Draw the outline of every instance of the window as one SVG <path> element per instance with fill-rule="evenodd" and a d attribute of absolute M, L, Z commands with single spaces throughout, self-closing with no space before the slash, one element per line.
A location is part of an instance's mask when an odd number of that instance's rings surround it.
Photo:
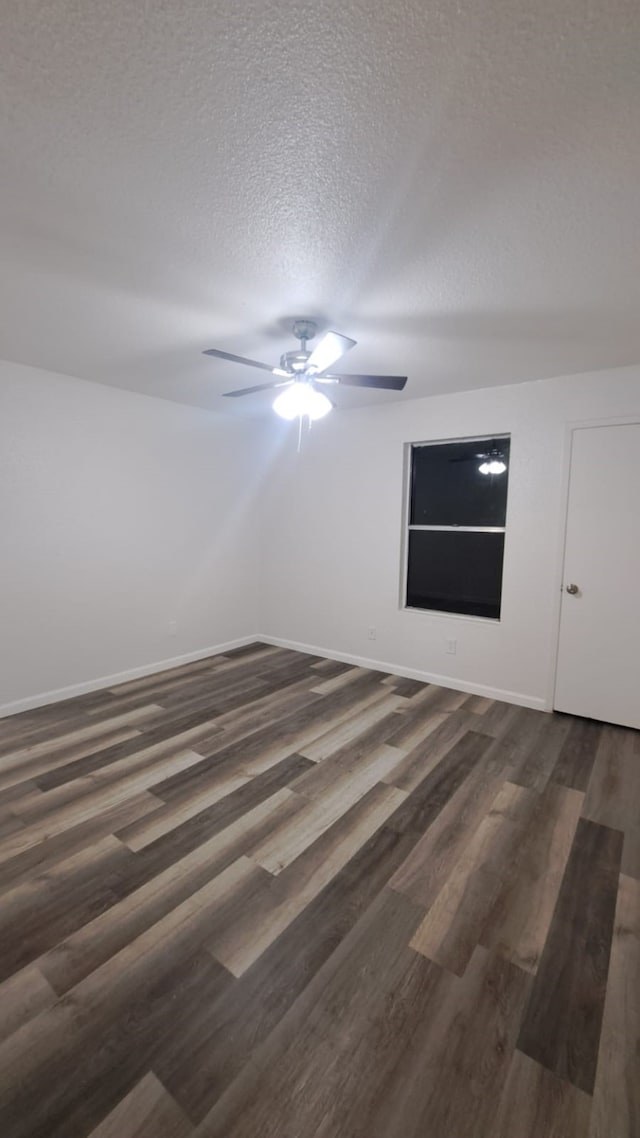
<path fill-rule="evenodd" d="M 406 543 L 406 607 L 499 619 L 500 614 L 510 443 L 509 436 L 413 445 L 410 449 L 408 508 L 408 530 Z"/>

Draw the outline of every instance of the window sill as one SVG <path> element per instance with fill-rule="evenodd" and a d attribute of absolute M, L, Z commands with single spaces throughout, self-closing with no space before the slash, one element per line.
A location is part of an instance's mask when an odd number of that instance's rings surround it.
<path fill-rule="evenodd" d="M 440 610 L 434 610 L 418 607 L 413 607 L 400 604 L 400 611 L 404 613 L 419 614 L 443 619 L 479 623 L 492 626 L 499 626 L 501 622 L 501 617 L 495 618 L 456 613 L 451 613 Z"/>

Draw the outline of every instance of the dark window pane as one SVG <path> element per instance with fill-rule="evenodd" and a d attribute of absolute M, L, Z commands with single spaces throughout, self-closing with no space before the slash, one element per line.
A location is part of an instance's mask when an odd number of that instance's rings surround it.
<path fill-rule="evenodd" d="M 499 618 L 500 611 L 504 534 L 465 532 L 413 530 L 409 532 L 407 606 L 493 618 Z"/>
<path fill-rule="evenodd" d="M 412 470 L 410 524 L 419 525 L 505 526 L 510 443 L 508 437 L 503 439 L 460 442 L 412 447 Z M 483 461 L 482 455 L 489 452 L 494 445 L 503 456 L 508 469 L 502 474 L 482 474 L 479 469 Z"/>

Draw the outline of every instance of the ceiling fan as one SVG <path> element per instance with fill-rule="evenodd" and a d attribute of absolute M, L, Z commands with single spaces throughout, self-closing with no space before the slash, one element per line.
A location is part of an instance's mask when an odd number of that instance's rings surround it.
<path fill-rule="evenodd" d="M 449 461 L 457 463 L 466 462 L 477 462 L 478 458 L 482 460 L 478 468 L 479 472 L 486 475 L 493 474 L 502 474 L 507 470 L 507 466 L 504 453 L 497 446 L 496 440 L 492 440 L 490 448 L 488 450 L 459 458 L 450 459 Z"/>
<path fill-rule="evenodd" d="M 354 386 L 401 391 L 407 382 L 407 376 L 397 376 L 328 374 L 329 370 L 349 350 L 355 345 L 356 341 L 334 331 L 328 331 L 312 351 L 307 350 L 307 343 L 316 335 L 316 323 L 308 319 L 299 319 L 293 323 L 293 335 L 301 342 L 299 347 L 282 355 L 278 367 L 215 349 L 208 349 L 203 354 L 265 370 L 277 377 L 276 381 L 224 393 L 228 397 L 238 397 L 269 389 L 283 389 L 272 405 L 276 413 L 287 420 L 306 416 L 311 420 L 321 418 L 336 405 L 320 387 L 334 385 Z"/>

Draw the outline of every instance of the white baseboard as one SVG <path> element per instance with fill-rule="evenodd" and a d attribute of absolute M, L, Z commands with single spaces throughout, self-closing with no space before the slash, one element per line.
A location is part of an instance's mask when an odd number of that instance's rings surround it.
<path fill-rule="evenodd" d="M 113 687 L 124 682 L 160 672 L 256 642 L 260 642 L 344 662 L 353 665 L 384 672 L 542 711 L 550 711 L 551 707 L 544 699 L 505 689 L 500 689 L 450 676 L 436 674 L 396 664 L 340 652 L 332 649 L 279 638 L 264 634 L 257 634 L 244 637 L 177 656 L 80 683 L 26 697 L 0 706 L 0 719 L 5 717 L 101 689 Z"/>
<path fill-rule="evenodd" d="M 229 651 L 259 641 L 258 636 L 246 636 L 237 639 L 120 672 L 30 696 L 0 706 L 0 719 L 5 717 L 101 689 L 110 688 L 127 681 L 158 673 L 175 667 Z"/>
<path fill-rule="evenodd" d="M 542 711 L 551 711 L 552 709 L 545 699 L 505 689 L 500 689 L 450 676 L 441 675 L 407 667 L 401 665 L 340 652 L 335 650 L 279 638 L 264 634 L 259 634 L 253 639 L 275 646 L 321 656 L 354 665 L 384 672 L 488 698 Z"/>

